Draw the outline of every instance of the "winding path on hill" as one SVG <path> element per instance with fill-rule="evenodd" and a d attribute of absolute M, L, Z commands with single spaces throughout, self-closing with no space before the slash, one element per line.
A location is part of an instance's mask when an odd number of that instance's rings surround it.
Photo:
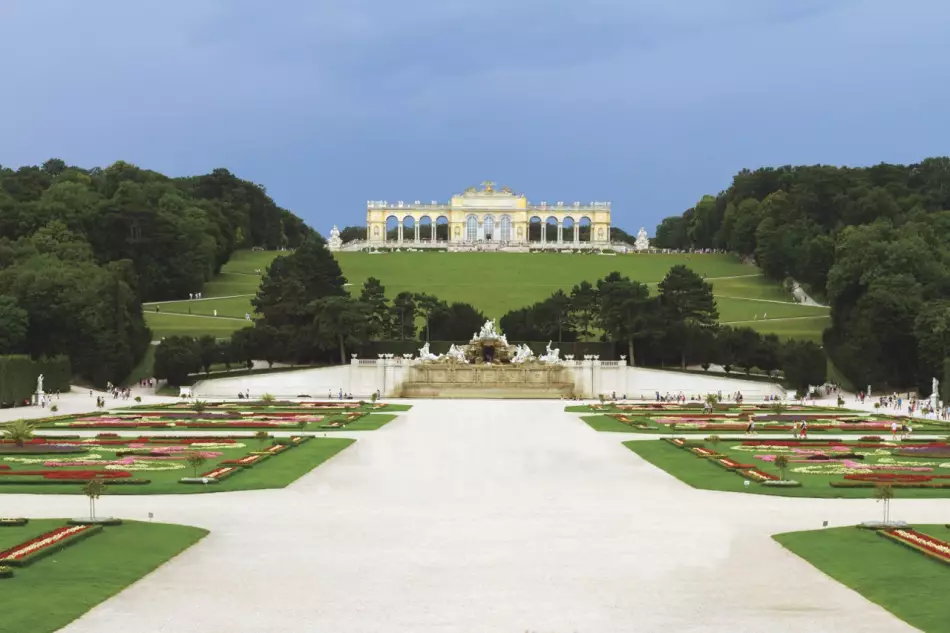
<path fill-rule="evenodd" d="M 558 401 L 414 401 L 414 408 L 378 431 L 361 434 L 356 444 L 286 489 L 193 496 L 103 497 L 99 511 L 118 516 L 197 525 L 212 530 L 207 539 L 64 629 L 70 633 L 251 631 L 542 632 L 605 633 L 639 631 L 911 631 L 908 625 L 817 571 L 770 539 L 772 533 L 855 523 L 879 514 L 872 500 L 821 500 L 739 495 L 691 489 L 622 447 L 618 435 L 593 431 Z M 83 511 L 82 497 L 16 495 L 2 497 L 5 513 L 52 518 Z M 922 522 L 945 522 L 945 502 L 898 500 L 894 508 L 899 517 Z"/>

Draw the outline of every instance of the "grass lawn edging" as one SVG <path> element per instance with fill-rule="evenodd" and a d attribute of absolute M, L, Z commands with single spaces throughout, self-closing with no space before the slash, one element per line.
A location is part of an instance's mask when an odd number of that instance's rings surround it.
<path fill-rule="evenodd" d="M 950 601 L 946 597 L 950 591 L 950 571 L 945 563 L 881 537 L 873 531 L 854 527 L 844 527 L 776 534 L 772 538 L 792 553 L 801 558 L 823 573 L 888 611 L 909 624 L 925 632 L 940 633 L 946 631 L 950 620 Z M 947 540 L 950 536 L 950 528 L 938 525 L 920 525 L 915 528 L 933 537 Z"/>
<path fill-rule="evenodd" d="M 205 537 L 209 531 L 196 527 L 171 524 L 126 521 L 120 526 L 99 528 L 95 536 L 55 552 L 55 557 L 29 566 L 16 568 L 14 575 L 3 579 L 1 589 L 3 611 L 0 627 L 2 631 L 29 631 L 33 633 L 51 633 L 62 628 L 88 611 L 144 577 Z M 65 519 L 45 519 L 29 521 L 30 531 L 23 531 L 27 537 L 35 537 L 37 532 L 49 531 L 65 524 Z M 0 531 L 4 547 L 16 537 L 11 527 Z"/>

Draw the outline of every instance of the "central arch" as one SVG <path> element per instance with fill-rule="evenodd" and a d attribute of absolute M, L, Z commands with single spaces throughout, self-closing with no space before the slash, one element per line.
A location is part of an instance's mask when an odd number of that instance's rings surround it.
<path fill-rule="evenodd" d="M 485 241 L 495 241 L 495 220 L 493 216 L 489 215 L 484 217 L 482 225 L 482 236 Z"/>

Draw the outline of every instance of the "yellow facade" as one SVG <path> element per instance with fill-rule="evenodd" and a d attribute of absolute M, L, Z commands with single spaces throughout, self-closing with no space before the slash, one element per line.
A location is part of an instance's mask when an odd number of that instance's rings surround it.
<path fill-rule="evenodd" d="M 609 202 L 594 202 L 586 204 L 565 202 L 531 204 L 523 194 L 517 194 L 506 187 L 496 190 L 493 183 L 487 181 L 480 190 L 473 187 L 452 197 L 448 204 L 437 203 L 369 201 L 367 207 L 367 240 L 372 243 L 382 243 L 386 241 L 388 219 L 395 218 L 399 229 L 397 241 L 420 241 L 420 227 L 424 220 L 434 226 L 438 223 L 448 223 L 449 244 L 495 243 L 516 245 L 528 243 L 530 222 L 557 224 L 559 229 L 568 228 L 568 236 L 563 236 L 564 230 L 557 230 L 559 240 L 550 242 L 546 240 L 546 231 L 540 231 L 540 244 L 563 244 L 567 246 L 581 241 L 579 227 L 583 224 L 590 224 L 590 243 L 605 244 L 610 240 L 611 212 Z M 406 229 L 404 225 L 411 218 L 415 229 Z M 408 230 L 415 231 L 413 236 L 404 234 Z M 536 238 L 532 243 L 539 244 Z"/>

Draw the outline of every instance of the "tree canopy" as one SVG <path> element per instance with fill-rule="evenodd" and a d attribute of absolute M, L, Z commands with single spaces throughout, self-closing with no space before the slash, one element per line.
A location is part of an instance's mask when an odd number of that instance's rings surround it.
<path fill-rule="evenodd" d="M 855 385 L 906 388 L 915 384 L 928 394 L 932 375 L 945 380 L 942 361 L 950 355 L 950 338 L 942 334 L 950 291 L 950 158 L 938 156 L 910 165 L 881 164 L 861 169 L 820 165 L 743 170 L 735 176 L 730 187 L 716 196 L 706 196 L 680 216 L 665 218 L 657 229 L 654 246 L 672 249 L 725 249 L 754 259 L 768 276 L 778 281 L 791 277 L 800 282 L 815 296 L 829 300 L 833 324 L 824 337 L 825 348 L 837 366 Z"/>
<path fill-rule="evenodd" d="M 122 381 L 142 357 L 152 337 L 142 318 L 141 301 L 180 298 L 199 291 L 238 247 L 293 248 L 305 241 L 312 233 L 302 220 L 275 205 L 262 187 L 239 179 L 223 168 L 202 176 L 173 178 L 120 161 L 105 168 L 79 168 L 53 158 L 42 165 L 12 169 L 0 167 L 0 328 L 0 354 L 26 352 L 35 358 L 68 354 L 74 372 L 97 384 Z"/>

